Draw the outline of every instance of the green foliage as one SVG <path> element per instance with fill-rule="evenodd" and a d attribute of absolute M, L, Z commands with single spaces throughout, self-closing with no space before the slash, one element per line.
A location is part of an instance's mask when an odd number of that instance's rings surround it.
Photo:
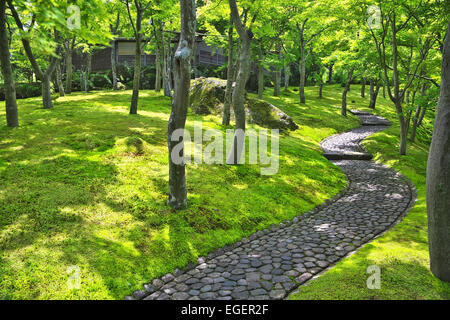
<path fill-rule="evenodd" d="M 39 83 L 16 83 L 16 97 L 17 99 L 21 99 L 40 96 L 42 92 L 41 84 Z M 0 101 L 4 101 L 5 99 L 4 85 L 0 83 Z"/>

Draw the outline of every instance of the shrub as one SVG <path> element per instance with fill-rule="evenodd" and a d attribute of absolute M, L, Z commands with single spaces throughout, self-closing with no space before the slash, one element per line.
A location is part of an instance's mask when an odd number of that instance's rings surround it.
<path fill-rule="evenodd" d="M 17 99 L 21 99 L 40 96 L 42 92 L 41 89 L 41 84 L 40 82 L 37 82 L 33 83 L 16 83 L 16 97 Z M 0 83 L 0 101 L 4 101 L 5 100 L 5 96 L 4 85 Z"/>
<path fill-rule="evenodd" d="M 90 81 L 92 82 L 94 89 L 108 89 L 112 88 L 112 83 L 111 79 L 108 74 L 108 72 L 99 72 L 95 73 L 91 73 L 90 76 Z"/>

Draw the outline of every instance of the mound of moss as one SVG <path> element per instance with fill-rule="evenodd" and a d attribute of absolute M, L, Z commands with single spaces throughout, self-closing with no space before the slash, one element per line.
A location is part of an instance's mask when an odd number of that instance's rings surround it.
<path fill-rule="evenodd" d="M 223 112 L 223 108 L 225 100 L 226 80 L 215 78 L 206 78 L 202 77 L 196 79 L 191 82 L 190 97 L 190 106 L 195 114 L 203 115 L 214 114 L 219 115 Z M 248 123 L 255 123 L 263 127 L 272 129 L 289 130 L 295 130 L 299 128 L 292 119 L 292 118 L 275 106 L 265 101 L 256 99 L 250 99 L 246 97 L 245 104 L 247 119 Z"/>
<path fill-rule="evenodd" d="M 271 104 L 265 101 L 257 99 L 247 99 L 245 105 L 247 117 L 247 121 L 250 123 L 255 123 L 263 127 L 274 129 L 285 130 L 295 130 L 299 128 L 292 118 L 278 108 Z"/>
<path fill-rule="evenodd" d="M 222 112 L 225 99 L 226 81 L 221 79 L 215 78 L 197 78 L 191 82 L 190 97 L 190 105 L 192 109 L 195 114 L 205 115 L 212 114 L 219 114 Z"/>

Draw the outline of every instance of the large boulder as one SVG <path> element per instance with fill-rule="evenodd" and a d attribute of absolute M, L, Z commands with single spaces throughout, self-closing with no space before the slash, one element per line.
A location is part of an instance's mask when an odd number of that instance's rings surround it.
<path fill-rule="evenodd" d="M 190 97 L 190 104 L 192 111 L 196 114 L 203 115 L 214 114 L 221 115 L 223 111 L 223 107 L 225 100 L 226 80 L 215 78 L 197 78 L 191 82 Z M 248 123 L 254 123 L 267 128 L 285 130 L 295 130 L 299 128 L 292 119 L 292 118 L 273 105 L 265 101 L 257 99 L 251 99 L 246 97 L 245 104 L 247 119 Z"/>
<path fill-rule="evenodd" d="M 272 129 L 289 130 L 295 130 L 299 128 L 297 124 L 292 120 L 292 118 L 278 108 L 271 104 L 263 100 L 255 99 L 247 99 L 245 105 L 247 117 L 247 121 L 250 123 L 255 123 L 263 127 Z"/>
<path fill-rule="evenodd" d="M 225 100 L 226 82 L 228 81 L 217 78 L 197 78 L 191 82 L 190 93 L 190 104 L 192 111 L 196 114 L 204 115 L 213 114 L 221 114 L 223 110 L 223 105 Z"/>

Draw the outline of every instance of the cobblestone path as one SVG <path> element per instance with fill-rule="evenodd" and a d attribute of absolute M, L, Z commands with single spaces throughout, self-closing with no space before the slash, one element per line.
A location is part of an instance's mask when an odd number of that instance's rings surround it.
<path fill-rule="evenodd" d="M 325 156 L 331 154 L 332 162 L 344 171 L 348 179 L 348 185 L 345 191 L 314 210 L 257 233 L 229 247 L 220 249 L 204 258 L 199 258 L 197 265 L 189 264 L 185 271 L 177 270 L 144 286 L 144 290 L 137 291 L 125 299 L 224 299 L 283 299 L 296 288 L 389 228 L 399 220 L 409 209 L 415 199 L 415 189 L 402 175 L 384 165 L 365 160 L 350 160 L 363 158 L 369 154 L 359 144 L 361 140 L 374 133 L 386 129 L 388 124 L 385 119 L 353 111 L 361 120 L 364 125 L 354 130 L 327 138 L 321 144 Z"/>

